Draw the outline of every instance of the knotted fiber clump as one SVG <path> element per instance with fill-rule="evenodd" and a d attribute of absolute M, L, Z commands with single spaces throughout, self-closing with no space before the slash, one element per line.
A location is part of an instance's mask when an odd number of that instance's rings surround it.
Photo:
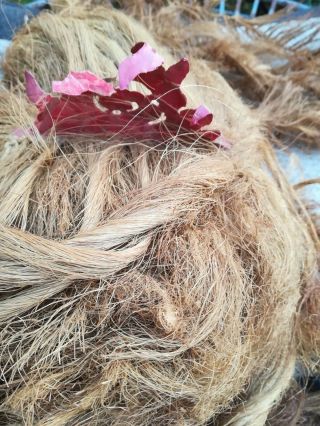
<path fill-rule="evenodd" d="M 12 132 L 17 128 L 33 129 L 35 114 L 18 82 L 24 68 L 32 70 L 47 91 L 51 80 L 64 78 L 68 72 L 88 69 L 104 78 L 112 77 L 119 64 L 136 42 L 144 40 L 161 52 L 169 65 L 173 60 L 142 27 L 121 13 L 101 8 L 92 10 L 87 17 L 81 10 L 62 9 L 58 14 L 44 14 L 16 38 L 8 58 L 23 65 L 7 72 L 7 83 L 12 89 L 1 91 L 0 104 L 0 268 L 1 374 L 3 378 L 1 416 L 7 424 L 40 425 L 203 425 L 210 421 L 214 424 L 264 425 L 269 413 L 289 385 L 300 349 L 299 307 L 306 283 L 313 279 L 315 267 L 314 246 L 306 225 L 297 212 L 294 196 L 278 169 L 258 122 L 218 73 L 211 72 L 202 61 L 191 62 L 192 75 L 185 87 L 191 105 L 201 99 L 215 115 L 215 124 L 233 144 L 229 151 L 217 149 L 211 142 L 186 139 L 177 133 L 169 141 L 125 141 L 75 135 L 60 138 L 53 132 L 45 136 L 31 130 L 26 137 L 17 140 Z"/>

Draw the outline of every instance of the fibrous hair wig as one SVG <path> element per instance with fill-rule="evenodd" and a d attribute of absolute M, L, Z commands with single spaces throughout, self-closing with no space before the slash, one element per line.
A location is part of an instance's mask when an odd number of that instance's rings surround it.
<path fill-rule="evenodd" d="M 1 414 L 4 424 L 56 426 L 65 425 L 264 425 L 272 409 L 290 384 L 296 363 L 316 356 L 319 335 L 305 301 L 316 284 L 315 239 L 303 208 L 278 167 L 259 120 L 217 72 L 211 70 L 205 61 L 190 59 L 191 73 L 183 87 L 191 107 L 203 102 L 214 114 L 215 124 L 232 143 L 231 149 L 224 150 L 193 135 L 186 138 L 178 132 L 167 140 L 121 140 L 121 133 L 114 139 L 78 134 L 59 136 L 53 131 L 43 136 L 34 127 L 35 109 L 27 100 L 23 84 L 23 71 L 27 69 L 35 74 L 42 87 L 48 91 L 52 80 L 63 79 L 69 71 L 89 70 L 104 78 L 114 78 L 119 64 L 137 41 L 149 42 L 171 65 L 175 60 L 142 26 L 121 12 L 104 8 L 83 9 L 78 5 L 75 9 L 69 6 L 36 18 L 16 38 L 6 60 L 6 87 L 0 94 L 0 312 Z M 16 128 L 28 129 L 24 138 L 14 138 Z M 319 307 L 319 298 L 313 297 L 312 313 Z"/>

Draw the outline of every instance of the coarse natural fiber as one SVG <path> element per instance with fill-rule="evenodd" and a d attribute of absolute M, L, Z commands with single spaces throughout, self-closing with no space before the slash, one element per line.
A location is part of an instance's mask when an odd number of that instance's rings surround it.
<path fill-rule="evenodd" d="M 318 316 L 313 310 L 320 302 L 312 297 L 312 308 L 308 304 L 311 288 L 317 288 L 316 253 L 317 238 L 303 206 L 279 169 L 258 116 L 247 107 L 221 76 L 200 59 L 191 61 L 192 74 L 184 89 L 192 103 L 205 103 L 215 116 L 215 124 L 234 143 L 230 151 L 218 150 L 207 142 L 188 141 L 177 135 L 165 145 L 147 141 L 132 144 L 74 135 L 67 138 L 43 137 L 36 132 L 19 142 L 10 136 L 16 127 L 31 128 L 35 110 L 27 103 L 22 84 L 22 72 L 26 68 L 34 72 L 42 85 L 48 89 L 51 80 L 64 78 L 68 71 L 88 69 L 104 77 L 115 77 L 118 64 L 136 41 L 147 41 L 165 57 L 166 65 L 174 60 L 142 26 L 118 11 L 102 8 L 87 10 L 70 5 L 35 19 L 15 39 L 6 61 L 6 89 L 0 93 L 0 323 L 0 361 L 2 378 L 0 419 L 7 425 L 206 425 L 264 425 L 272 409 L 290 385 L 296 360 L 304 362 L 317 360 L 319 346 Z"/>

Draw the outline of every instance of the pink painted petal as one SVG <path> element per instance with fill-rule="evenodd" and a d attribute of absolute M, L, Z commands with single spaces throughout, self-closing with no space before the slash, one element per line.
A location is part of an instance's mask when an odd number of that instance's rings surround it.
<path fill-rule="evenodd" d="M 89 71 L 85 71 L 81 72 L 70 72 L 66 78 L 62 81 L 52 81 L 52 91 L 58 93 L 67 95 L 78 96 L 86 92 L 91 92 L 102 96 L 106 96 L 111 95 L 114 91 L 113 85 L 109 83 L 98 77 Z"/>
<path fill-rule="evenodd" d="M 19 139 L 26 136 L 27 132 L 25 129 L 21 128 L 17 128 L 11 133 L 15 138 Z"/>
<path fill-rule="evenodd" d="M 21 128 L 16 128 L 16 129 L 12 131 L 11 136 L 16 139 L 18 140 L 24 138 L 32 136 L 34 133 L 32 129 L 31 128 L 25 129 L 27 128 L 23 128 L 19 127 Z"/>
<path fill-rule="evenodd" d="M 232 145 L 231 141 L 227 140 L 223 135 L 220 135 L 215 141 L 215 143 L 219 145 L 224 148 L 229 149 L 233 146 Z"/>
<path fill-rule="evenodd" d="M 194 124 L 198 124 L 198 122 L 202 120 L 205 117 L 212 114 L 210 112 L 204 105 L 200 105 L 195 111 L 191 121 L 193 125 Z"/>
<path fill-rule="evenodd" d="M 28 98 L 32 103 L 37 104 L 47 95 L 41 88 L 38 83 L 33 74 L 28 71 L 25 71 L 26 92 Z"/>
<path fill-rule="evenodd" d="M 163 64 L 163 58 L 158 54 L 155 51 L 152 47 L 145 43 L 140 43 L 136 46 L 141 46 L 137 51 L 134 47 L 132 50 L 134 53 L 119 64 L 119 85 L 120 89 L 124 89 L 128 87 L 129 83 L 135 79 L 139 74 L 153 71 Z"/>

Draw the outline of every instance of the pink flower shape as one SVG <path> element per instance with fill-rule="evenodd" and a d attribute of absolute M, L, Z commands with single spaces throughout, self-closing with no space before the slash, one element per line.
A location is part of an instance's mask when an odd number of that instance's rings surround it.
<path fill-rule="evenodd" d="M 230 143 L 223 138 L 219 130 L 202 129 L 213 121 L 213 114 L 202 104 L 196 109 L 186 109 L 187 100 L 180 87 L 181 83 L 189 72 L 189 63 L 187 59 L 182 59 L 167 69 L 163 68 L 163 60 L 151 47 L 144 43 L 138 43 L 132 50 L 132 55 L 121 63 L 119 69 L 119 77 L 120 87 L 115 88 L 109 83 L 88 71 L 78 72 L 70 72 L 63 81 L 54 81 L 52 85 L 52 94 L 45 93 L 31 74 L 26 72 L 26 89 L 29 100 L 35 104 L 38 109 L 35 125 L 40 133 L 45 135 L 53 129 L 57 135 L 84 134 L 100 136 L 106 138 L 111 138 L 117 135 L 124 140 L 147 140 L 166 141 L 180 135 L 194 139 L 194 136 L 214 143 L 219 147 L 230 148 Z M 128 84 L 133 80 L 140 83 L 150 90 L 149 95 L 127 89 Z"/>
<path fill-rule="evenodd" d="M 62 81 L 52 81 L 52 92 L 59 93 L 72 96 L 78 96 L 86 92 L 91 92 L 102 96 L 106 96 L 111 95 L 114 91 L 113 85 L 98 77 L 89 71 L 85 71 L 81 72 L 70 72 L 66 78 Z"/>
<path fill-rule="evenodd" d="M 26 71 L 25 72 L 26 92 L 28 98 L 32 103 L 36 104 L 40 102 L 46 95 L 47 94 L 43 91 L 34 77 L 30 72 Z"/>
<path fill-rule="evenodd" d="M 128 87 L 129 83 L 135 79 L 139 74 L 148 72 L 153 71 L 157 68 L 162 65 L 164 61 L 160 55 L 158 55 L 152 47 L 145 43 L 138 43 L 132 50 L 132 55 L 121 62 L 119 66 L 119 85 L 120 89 L 124 89 Z"/>
<path fill-rule="evenodd" d="M 210 123 L 212 120 L 212 115 L 208 109 L 203 105 L 200 105 L 195 111 L 191 120 L 192 124 L 198 124 L 202 122 L 202 120 L 207 119 L 208 116 L 210 116 Z"/>

